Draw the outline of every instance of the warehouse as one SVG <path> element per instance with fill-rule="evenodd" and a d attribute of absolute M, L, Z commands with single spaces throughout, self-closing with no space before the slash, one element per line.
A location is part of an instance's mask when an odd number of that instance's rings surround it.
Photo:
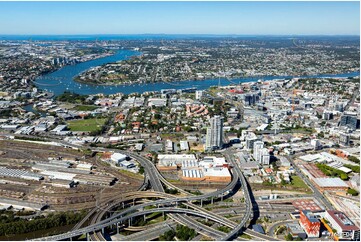
<path fill-rule="evenodd" d="M 204 176 L 202 170 L 196 169 L 186 169 L 182 170 L 182 178 L 183 180 L 194 181 L 200 181 L 204 180 Z"/>
<path fill-rule="evenodd" d="M 188 141 L 180 141 L 180 150 L 184 151 L 188 151 L 189 149 Z"/>
<path fill-rule="evenodd" d="M 9 177 L 25 179 L 30 180 L 35 180 L 39 181 L 40 180 L 44 177 L 38 174 L 29 172 L 24 170 L 14 169 L 9 169 L 4 167 L 0 167 L 0 176 L 5 177 Z"/>
<path fill-rule="evenodd" d="M 182 162 L 185 161 L 189 162 L 193 162 L 197 163 L 197 160 L 194 154 L 170 154 L 168 155 L 158 155 L 158 161 L 157 168 L 160 170 L 177 170 L 177 167 L 182 165 Z"/>
<path fill-rule="evenodd" d="M 313 178 L 314 183 L 322 190 L 332 190 L 330 191 L 339 190 L 346 190 L 348 189 L 348 185 L 343 181 L 339 178 Z"/>
<path fill-rule="evenodd" d="M 121 162 L 126 160 L 127 156 L 123 154 L 119 153 L 116 153 L 112 154 L 110 158 L 112 162 L 116 163 L 114 164 L 119 164 Z"/>
<path fill-rule="evenodd" d="M 104 176 L 86 175 L 77 175 L 74 177 L 74 181 L 79 183 L 80 184 L 94 185 L 105 186 L 110 186 L 114 184 L 116 180 L 116 178 L 114 177 Z"/>
<path fill-rule="evenodd" d="M 129 169 L 136 167 L 137 166 L 133 163 L 128 161 L 121 161 L 123 162 L 119 162 L 119 165 L 122 167 Z"/>
<path fill-rule="evenodd" d="M 73 179 L 76 175 L 76 174 L 61 172 L 56 171 L 52 171 L 44 170 L 46 171 L 41 171 L 41 174 L 48 176 L 50 179 L 54 179 L 69 180 L 73 180 Z"/>
<path fill-rule="evenodd" d="M 231 180 L 231 175 L 228 169 L 229 168 L 218 167 L 214 167 L 212 168 L 205 168 L 203 171 L 205 180 L 211 182 L 230 182 Z"/>
<path fill-rule="evenodd" d="M 3 205 L 10 206 L 16 209 L 22 210 L 23 209 L 37 210 L 40 211 L 45 209 L 46 207 L 46 205 L 38 203 L 23 201 L 16 200 L 14 199 L 4 198 L 0 198 L 0 204 Z"/>
<path fill-rule="evenodd" d="M 70 180 L 72 181 L 59 179 L 54 179 L 51 181 L 51 185 L 55 187 L 66 188 L 71 188 L 75 185 L 74 181 Z"/>
<path fill-rule="evenodd" d="M 80 165 L 79 163 L 76 167 L 76 169 L 89 171 L 92 170 L 93 166 L 92 164 L 82 163 Z"/>

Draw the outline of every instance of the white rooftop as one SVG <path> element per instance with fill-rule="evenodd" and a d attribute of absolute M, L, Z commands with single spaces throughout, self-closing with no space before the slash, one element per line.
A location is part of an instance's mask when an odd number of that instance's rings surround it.
<path fill-rule="evenodd" d="M 348 185 L 346 183 L 339 178 L 314 178 L 315 183 L 319 186 L 322 187 L 346 187 L 347 189 Z"/>

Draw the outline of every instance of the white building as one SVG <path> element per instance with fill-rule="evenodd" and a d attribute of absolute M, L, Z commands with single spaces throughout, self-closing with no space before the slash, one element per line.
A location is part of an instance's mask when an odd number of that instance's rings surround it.
<path fill-rule="evenodd" d="M 119 164 L 121 162 L 126 160 L 127 156 L 123 154 L 119 153 L 115 153 L 111 155 L 111 161 L 112 161 L 117 164 Z"/>
<path fill-rule="evenodd" d="M 222 148 L 223 144 L 223 117 L 217 116 L 215 116 L 210 119 L 210 127 L 207 128 L 206 141 L 206 145 L 205 149 L 208 150 L 213 150 Z"/>
<path fill-rule="evenodd" d="M 360 241 L 360 228 L 353 223 L 345 214 L 339 211 L 327 210 L 324 217 L 330 223 L 331 227 L 337 231 L 337 237 L 341 240 L 349 240 Z"/>
<path fill-rule="evenodd" d="M 204 91 L 202 90 L 198 90 L 195 92 L 196 100 L 200 100 L 202 98 Z"/>
<path fill-rule="evenodd" d="M 260 164 L 265 165 L 269 165 L 270 161 L 270 157 L 268 149 L 264 148 L 264 142 L 260 141 L 255 141 L 253 145 L 253 156 L 256 161 Z"/>
<path fill-rule="evenodd" d="M 165 145 L 165 150 L 168 151 L 173 151 L 173 142 L 170 140 L 166 140 Z"/>
<path fill-rule="evenodd" d="M 180 149 L 183 151 L 188 151 L 189 149 L 188 141 L 180 141 Z"/>

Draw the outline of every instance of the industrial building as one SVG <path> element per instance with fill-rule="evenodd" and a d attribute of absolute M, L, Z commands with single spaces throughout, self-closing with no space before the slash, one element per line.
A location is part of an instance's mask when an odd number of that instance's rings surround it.
<path fill-rule="evenodd" d="M 300 213 L 300 225 L 302 226 L 306 233 L 308 237 L 314 238 L 318 238 L 320 234 L 320 222 L 312 212 L 308 210 L 301 210 Z"/>
<path fill-rule="evenodd" d="M 170 140 L 166 140 L 165 143 L 165 150 L 171 152 L 173 152 L 174 148 L 173 146 L 173 142 Z"/>
<path fill-rule="evenodd" d="M 180 141 L 180 150 L 183 151 L 188 151 L 189 149 L 188 141 Z"/>
<path fill-rule="evenodd" d="M 348 189 L 348 185 L 343 181 L 339 178 L 315 178 L 311 179 L 313 180 L 317 187 L 318 187 L 322 190 L 328 190 L 333 191 L 338 190 L 342 190 L 346 191 Z"/>
<path fill-rule="evenodd" d="M 157 168 L 162 171 L 167 170 L 176 170 L 178 169 L 176 168 L 181 166 L 183 161 L 192 162 L 197 162 L 197 160 L 194 154 L 168 154 L 166 155 L 158 155 L 158 161 Z"/>
<path fill-rule="evenodd" d="M 325 213 L 324 218 L 322 221 L 329 232 L 333 234 L 335 240 L 345 240 L 360 241 L 360 228 L 353 223 L 345 214 L 339 211 L 329 210 L 328 209 Z M 334 233 L 334 230 L 336 230 L 336 233 Z"/>
<path fill-rule="evenodd" d="M 11 169 L 3 167 L 0 167 L 0 177 L 10 177 L 23 179 L 30 180 L 34 180 L 38 181 L 43 179 L 43 176 L 35 173 L 30 172 L 23 170 L 15 169 Z"/>
<path fill-rule="evenodd" d="M 111 155 L 110 160 L 116 164 L 120 164 L 119 163 L 126 160 L 127 156 L 123 154 L 119 153 L 115 153 Z"/>
<path fill-rule="evenodd" d="M 98 176 L 92 175 L 76 175 L 74 178 L 74 182 L 78 182 L 80 184 L 93 185 L 106 186 L 110 186 L 114 184 L 116 180 L 117 179 L 115 177 L 103 176 L 96 175 Z"/>

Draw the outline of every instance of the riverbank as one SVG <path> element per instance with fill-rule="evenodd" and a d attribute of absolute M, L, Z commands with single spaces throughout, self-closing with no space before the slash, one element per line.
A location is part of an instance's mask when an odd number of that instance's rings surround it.
<path fill-rule="evenodd" d="M 74 81 L 74 79 L 81 73 L 93 67 L 99 66 L 108 63 L 113 63 L 122 60 L 130 59 L 133 56 L 142 54 L 140 52 L 129 50 L 119 50 L 114 55 L 85 62 L 70 66 L 66 66 L 56 71 L 41 77 L 36 80 L 37 86 L 41 88 L 45 87 L 47 91 L 54 93 L 54 96 L 58 96 L 66 91 L 71 91 L 79 94 L 86 95 L 98 94 L 101 93 L 107 95 L 118 93 L 128 94 L 137 92 L 138 93 L 159 91 L 162 89 L 176 89 L 195 88 L 198 90 L 203 90 L 213 86 L 222 85 L 220 86 L 235 85 L 247 82 L 255 82 L 260 79 L 267 81 L 278 79 L 290 79 L 295 77 L 293 76 L 260 76 L 236 78 L 231 80 L 224 78 L 197 80 L 188 80 L 171 82 L 141 83 L 106 85 L 93 84 Z M 331 78 L 352 77 L 359 76 L 361 72 L 357 71 L 358 72 L 344 73 L 335 75 L 333 74 L 327 74 L 308 76 L 302 76 L 299 78 Z"/>

